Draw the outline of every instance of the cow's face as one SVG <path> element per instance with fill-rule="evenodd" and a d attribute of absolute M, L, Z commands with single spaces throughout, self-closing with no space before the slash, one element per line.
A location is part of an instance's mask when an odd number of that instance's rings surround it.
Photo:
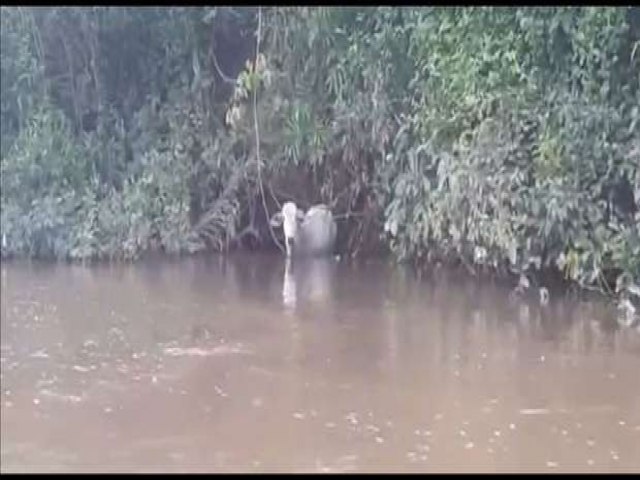
<path fill-rule="evenodd" d="M 304 217 L 304 212 L 298 209 L 294 202 L 286 202 L 282 207 L 281 211 L 275 214 L 270 221 L 271 225 L 275 227 L 282 226 L 284 232 L 287 254 L 287 255 L 291 255 L 291 249 L 294 245 L 299 226 L 298 224 Z"/>

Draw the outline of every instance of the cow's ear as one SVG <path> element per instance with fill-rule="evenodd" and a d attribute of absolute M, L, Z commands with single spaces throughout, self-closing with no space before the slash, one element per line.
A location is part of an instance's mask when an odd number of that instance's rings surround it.
<path fill-rule="evenodd" d="M 282 225 L 283 221 L 283 216 L 282 212 L 276 212 L 278 213 L 274 214 L 270 220 L 270 225 L 274 227 L 278 227 Z"/>

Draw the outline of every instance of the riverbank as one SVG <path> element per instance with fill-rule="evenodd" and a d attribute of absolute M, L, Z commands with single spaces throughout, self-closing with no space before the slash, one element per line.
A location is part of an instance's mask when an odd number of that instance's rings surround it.
<path fill-rule="evenodd" d="M 169 254 L 231 250 L 236 244 L 256 250 L 272 248 L 267 218 L 289 199 L 305 209 L 322 202 L 343 219 L 339 225 L 339 250 L 346 255 L 369 255 L 383 248 L 399 261 L 461 263 L 470 271 L 486 269 L 519 273 L 554 269 L 582 287 L 623 292 L 640 283 L 640 83 L 640 9 L 633 7 L 454 8 L 236 8 L 224 7 L 131 9 L 37 8 L 1 8 L 2 82 L 0 226 L 4 254 L 38 258 L 131 260 L 158 249 Z"/>

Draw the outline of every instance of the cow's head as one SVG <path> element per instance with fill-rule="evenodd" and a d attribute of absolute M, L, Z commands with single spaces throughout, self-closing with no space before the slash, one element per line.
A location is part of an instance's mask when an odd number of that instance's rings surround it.
<path fill-rule="evenodd" d="M 298 229 L 298 223 L 304 219 L 304 212 L 297 208 L 294 202 L 286 202 L 282 207 L 281 211 L 274 214 L 269 223 L 274 227 L 282 226 L 284 232 L 287 255 L 291 256 L 291 248 L 294 243 Z"/>

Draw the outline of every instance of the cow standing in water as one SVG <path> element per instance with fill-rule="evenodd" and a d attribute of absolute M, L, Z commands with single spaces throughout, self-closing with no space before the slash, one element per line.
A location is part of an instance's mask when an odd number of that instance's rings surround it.
<path fill-rule="evenodd" d="M 275 214 L 270 221 L 271 225 L 275 227 L 283 226 L 285 238 L 286 255 L 290 258 L 293 254 L 303 256 L 314 256 L 331 255 L 334 251 L 337 234 L 337 227 L 331 211 L 326 205 L 320 204 L 312 207 L 305 213 L 292 202 L 286 202 L 282 207 L 281 211 Z"/>

